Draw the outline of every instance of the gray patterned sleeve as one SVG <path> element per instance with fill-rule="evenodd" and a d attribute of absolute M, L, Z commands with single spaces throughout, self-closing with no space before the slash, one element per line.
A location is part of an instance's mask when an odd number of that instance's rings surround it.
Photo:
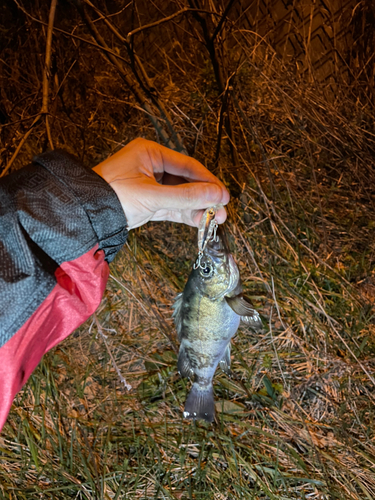
<path fill-rule="evenodd" d="M 31 164 L 1 179 L 0 186 L 0 347 L 14 334 L 51 291 L 56 282 L 54 274 L 57 268 L 64 262 L 74 260 L 98 245 L 104 251 L 107 262 L 111 262 L 127 238 L 127 221 L 117 196 L 110 186 L 95 172 L 84 167 L 76 158 L 61 151 L 54 151 L 37 156 Z"/>

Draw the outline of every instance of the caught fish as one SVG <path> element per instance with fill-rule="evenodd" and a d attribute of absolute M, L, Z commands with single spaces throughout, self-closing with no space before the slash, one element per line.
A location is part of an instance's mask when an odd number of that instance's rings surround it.
<path fill-rule="evenodd" d="M 224 231 L 218 227 L 214 238 L 207 241 L 204 250 L 194 266 L 183 292 L 177 295 L 175 302 L 173 315 L 180 344 L 178 363 L 178 370 L 183 377 L 189 377 L 193 382 L 192 387 L 185 404 L 184 417 L 190 419 L 203 419 L 209 422 L 213 422 L 215 411 L 212 381 L 218 364 L 225 373 L 230 374 L 230 341 L 237 331 L 241 319 L 254 328 L 261 328 L 261 321 L 258 313 L 252 307 L 243 296 L 239 272 L 236 264 L 229 250 Z"/>

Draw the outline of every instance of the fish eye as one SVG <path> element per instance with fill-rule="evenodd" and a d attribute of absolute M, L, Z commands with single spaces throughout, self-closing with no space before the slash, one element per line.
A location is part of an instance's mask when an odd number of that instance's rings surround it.
<path fill-rule="evenodd" d="M 212 268 L 208 265 L 207 265 L 201 269 L 201 272 L 202 276 L 209 277 L 212 272 Z"/>

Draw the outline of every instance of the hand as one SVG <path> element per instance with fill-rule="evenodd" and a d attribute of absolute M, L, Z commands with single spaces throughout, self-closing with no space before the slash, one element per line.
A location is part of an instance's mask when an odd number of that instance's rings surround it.
<path fill-rule="evenodd" d="M 229 201 L 229 194 L 224 185 L 197 160 L 162 146 L 154 142 L 138 138 L 131 142 L 118 152 L 92 169 L 109 183 L 116 193 L 121 203 L 128 222 L 128 230 L 133 229 L 142 225 L 149 221 L 165 220 L 183 223 L 193 226 L 198 226 L 204 211 L 207 207 L 219 204 L 226 205 Z M 226 210 L 222 207 L 216 214 L 217 223 L 223 223 L 226 219 Z"/>

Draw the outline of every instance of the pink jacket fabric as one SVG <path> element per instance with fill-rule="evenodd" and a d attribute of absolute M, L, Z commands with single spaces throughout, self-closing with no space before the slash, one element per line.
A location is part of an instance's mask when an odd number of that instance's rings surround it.
<path fill-rule="evenodd" d="M 0 183 L 0 432 L 5 423 L 15 395 L 23 386 L 46 352 L 63 340 L 89 317 L 99 306 L 109 274 L 109 264 L 125 242 L 127 237 L 126 219 L 117 196 L 107 183 L 94 172 L 86 168 L 75 158 L 60 151 L 42 154 L 30 165 L 2 179 Z"/>

